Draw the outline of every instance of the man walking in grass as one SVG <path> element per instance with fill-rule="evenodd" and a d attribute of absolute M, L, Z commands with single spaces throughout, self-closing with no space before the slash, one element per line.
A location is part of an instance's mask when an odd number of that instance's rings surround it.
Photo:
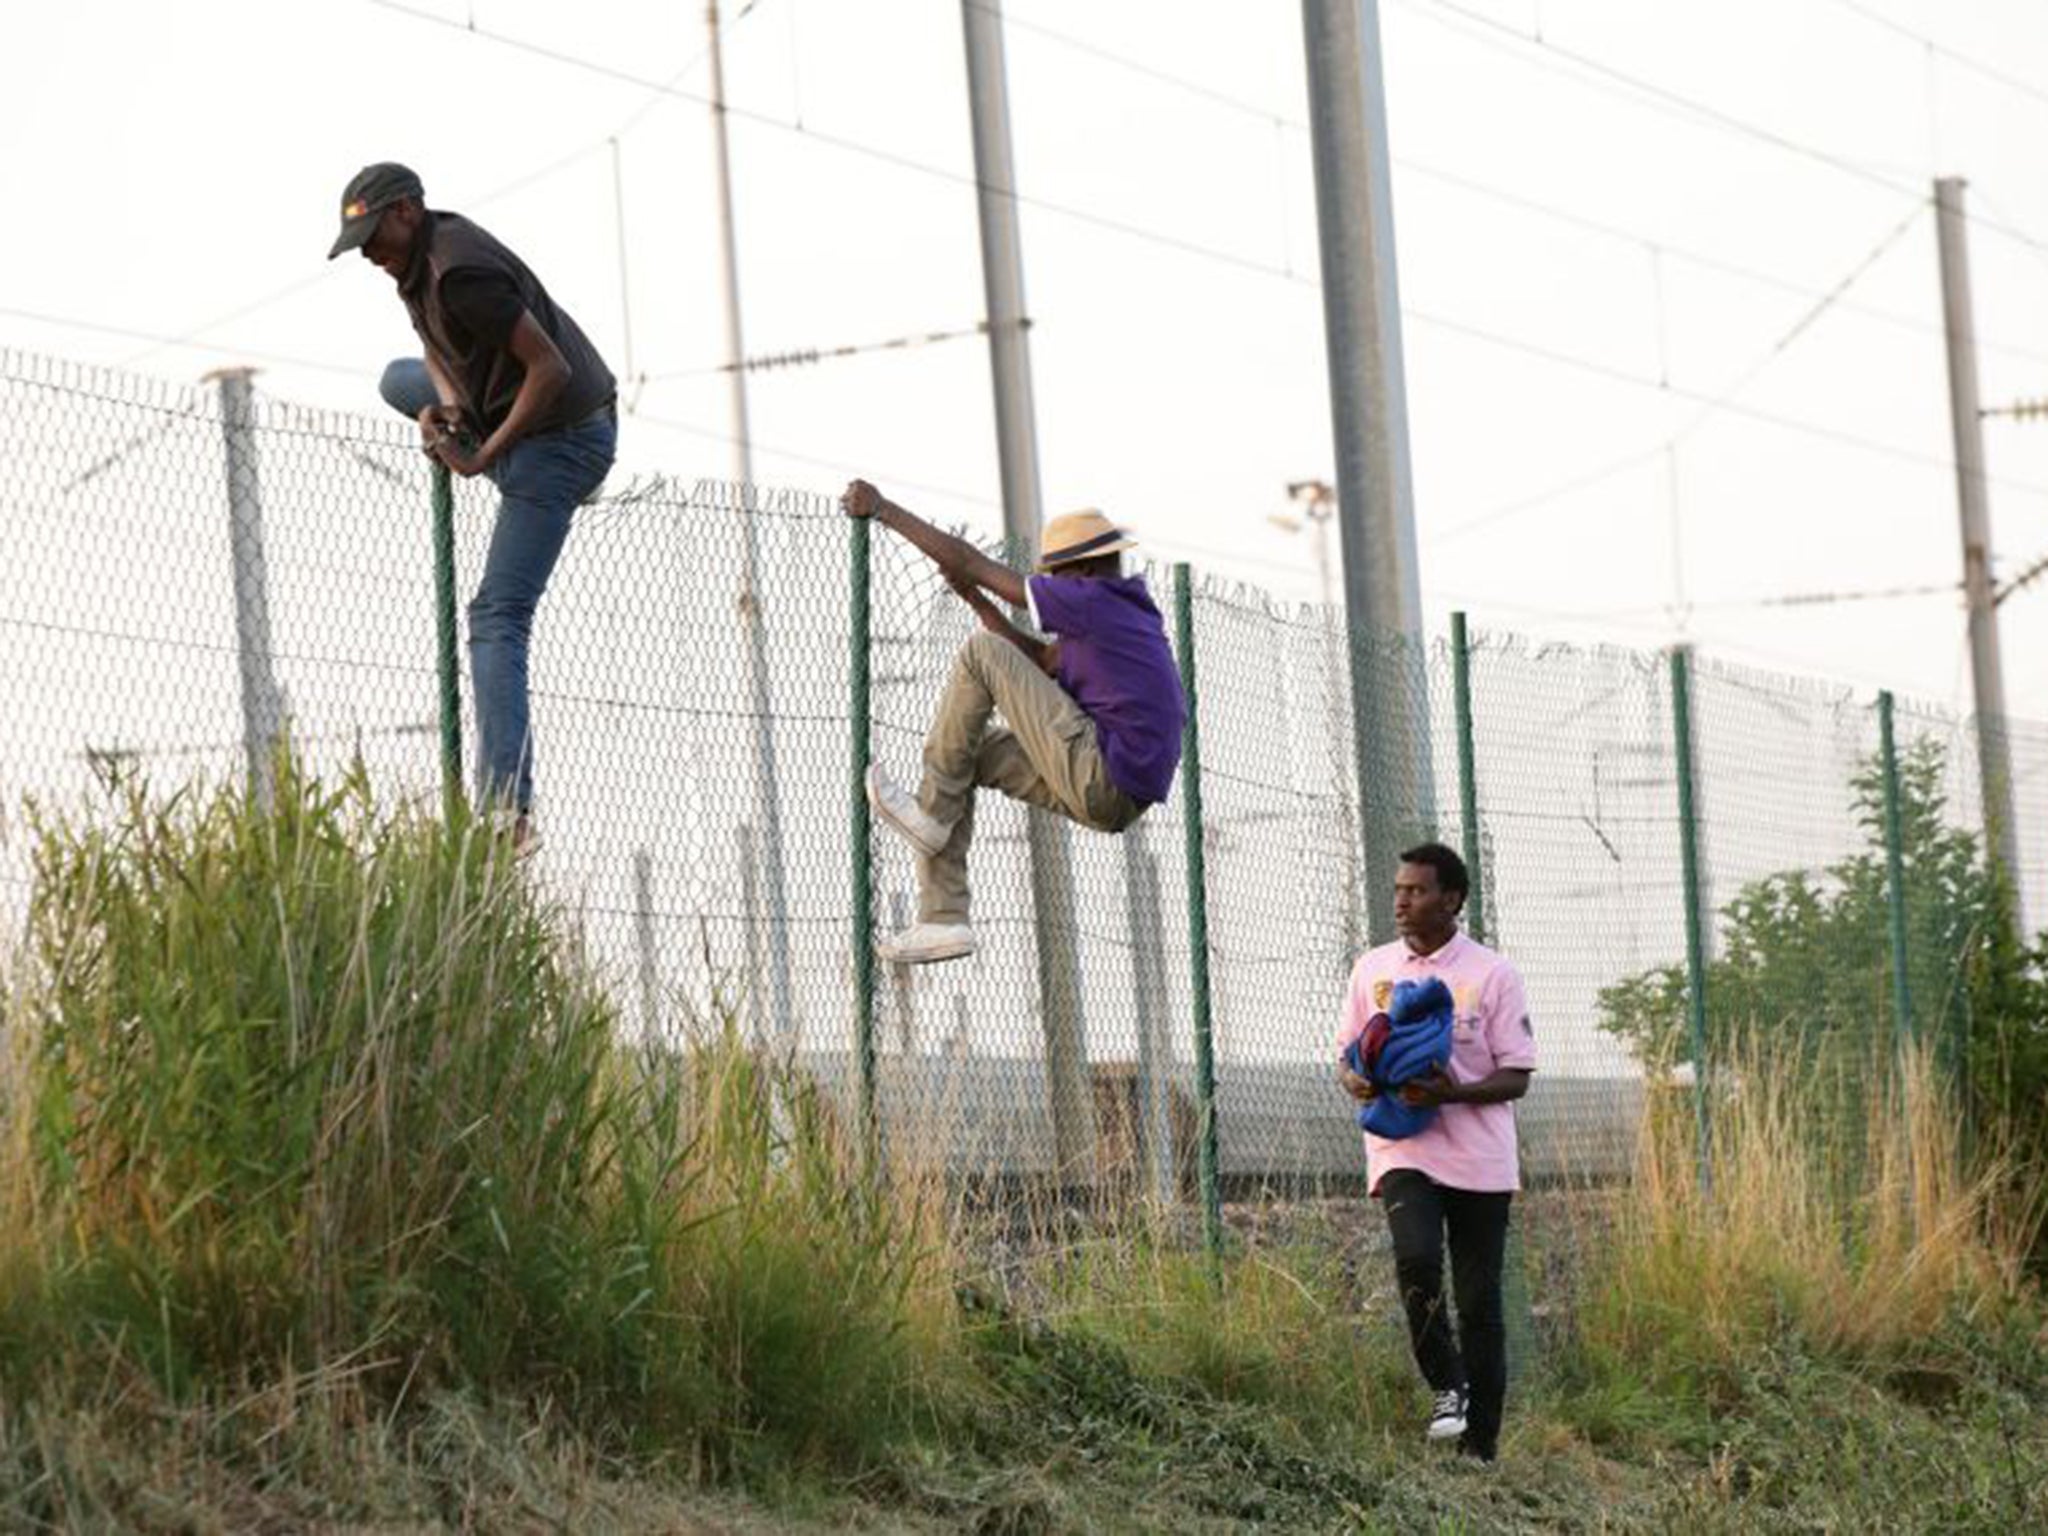
<path fill-rule="evenodd" d="M 426 209 L 420 178 L 404 165 L 380 162 L 358 173 L 342 192 L 341 225 L 329 259 L 354 249 L 393 279 L 423 348 L 423 357 L 396 360 L 386 369 L 380 389 L 387 403 L 419 422 L 426 452 L 460 476 L 488 476 L 502 497 L 481 581 L 467 612 L 479 743 L 478 788 L 481 805 L 507 818 L 512 846 L 523 850 L 531 839 L 532 761 L 527 657 L 535 614 L 579 506 L 598 490 L 614 461 L 617 433 L 614 377 L 590 341 L 520 259 L 486 231 L 457 214 Z"/>
<path fill-rule="evenodd" d="M 871 484 L 856 479 L 841 498 L 848 516 L 873 519 L 919 548 L 975 612 L 983 627 L 960 650 L 923 749 L 923 774 L 914 796 L 894 783 L 879 764 L 868 771 L 867 794 L 879 818 L 906 839 L 918 855 L 919 913 L 916 924 L 877 946 L 883 960 L 911 964 L 951 960 L 973 953 L 968 871 L 976 789 L 986 786 L 1095 830 L 1119 833 L 1168 795 L 1179 759 L 1185 705 L 1163 621 L 1142 577 L 1123 575 L 1120 554 L 1135 542 L 1096 510 L 1055 517 L 1045 526 L 1036 574 L 1025 576 L 887 499 Z M 1035 627 L 1057 638 L 1040 641 L 1013 625 L 990 596 L 1013 608 L 1028 608 Z"/>
<path fill-rule="evenodd" d="M 1395 1089 L 1404 1105 L 1438 1111 L 1423 1128 L 1398 1139 L 1365 1132 L 1370 1194 L 1383 1202 L 1394 1253 L 1397 1280 L 1417 1363 L 1436 1396 L 1428 1438 L 1456 1442 L 1458 1451 L 1487 1462 L 1496 1458 L 1507 1378 L 1502 1282 L 1510 1203 L 1519 1183 L 1514 1101 L 1525 1095 L 1537 1060 L 1523 982 L 1511 963 L 1458 930 L 1470 880 L 1461 857 L 1443 844 L 1427 843 L 1401 854 L 1394 901 L 1398 941 L 1368 950 L 1354 967 L 1337 1040 L 1339 1083 L 1354 1100 L 1370 1105 L 1381 1090 L 1345 1063 L 1346 1048 L 1382 1035 L 1399 984 L 1439 980 L 1449 992 L 1452 1011 L 1449 1063 Z M 1447 1236 L 1457 1317 L 1455 1338 L 1444 1306 L 1443 1265 Z"/>

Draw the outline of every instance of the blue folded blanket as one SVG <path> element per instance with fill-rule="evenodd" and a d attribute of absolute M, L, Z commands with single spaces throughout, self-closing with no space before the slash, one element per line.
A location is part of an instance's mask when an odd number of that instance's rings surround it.
<path fill-rule="evenodd" d="M 1384 1045 L 1370 1063 L 1361 1055 L 1362 1038 L 1345 1048 L 1345 1063 L 1352 1071 L 1374 1082 L 1380 1095 L 1357 1111 L 1360 1127 L 1381 1138 L 1398 1139 L 1415 1135 L 1434 1121 L 1439 1108 L 1403 1104 L 1395 1092 L 1401 1085 L 1448 1069 L 1451 1052 L 1454 1005 L 1450 991 L 1440 979 L 1432 978 L 1420 982 L 1404 981 L 1395 985 L 1388 1010 L 1390 1030 Z"/>

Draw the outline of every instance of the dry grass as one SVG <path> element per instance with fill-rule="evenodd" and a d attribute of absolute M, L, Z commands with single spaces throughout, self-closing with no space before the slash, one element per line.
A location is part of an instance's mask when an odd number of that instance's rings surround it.
<path fill-rule="evenodd" d="M 1658 1358 L 1705 1367 L 1733 1364 L 1772 1338 L 1790 1333 L 1811 1349 L 1849 1362 L 1909 1359 L 1951 1325 L 1991 1325 L 2021 1294 L 2024 1255 L 2040 1210 L 2012 1210 L 2010 1170 L 1997 1158 L 1970 1161 L 1963 1153 L 1960 1114 L 1928 1051 L 1910 1050 L 1889 1070 L 1818 1066 L 1792 1049 L 1753 1053 L 1720 1073 L 1710 1100 L 1710 1184 L 1701 1180 L 1692 1094 L 1656 1093 L 1643 1125 L 1633 1181 L 1619 1200 L 1608 1231 L 1585 1246 L 1609 1257 L 1585 1322 L 1590 1340 L 1618 1360 Z"/>

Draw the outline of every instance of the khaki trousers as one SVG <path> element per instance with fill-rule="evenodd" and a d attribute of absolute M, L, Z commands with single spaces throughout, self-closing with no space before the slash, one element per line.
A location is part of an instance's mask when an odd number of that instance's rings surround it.
<path fill-rule="evenodd" d="M 969 920 L 968 854 L 973 834 L 975 790 L 986 786 L 1032 806 L 1058 813 L 1089 829 L 1114 833 L 1126 829 L 1145 809 L 1112 783 L 1099 747 L 1095 725 L 1078 703 L 1009 641 L 983 629 L 970 638 L 958 654 L 925 744 L 919 803 L 936 820 L 955 823 L 949 841 L 938 856 L 918 859 L 921 921 L 962 924 Z M 999 711 L 1008 728 L 990 724 L 994 711 Z"/>

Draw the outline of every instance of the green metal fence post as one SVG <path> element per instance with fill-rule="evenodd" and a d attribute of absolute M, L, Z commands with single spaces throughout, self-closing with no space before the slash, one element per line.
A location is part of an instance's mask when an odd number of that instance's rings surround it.
<path fill-rule="evenodd" d="M 859 517 L 851 520 L 849 703 L 851 738 L 851 821 L 852 939 L 859 1108 L 864 1142 L 871 1155 L 879 1146 L 876 1085 L 875 1004 L 872 868 L 872 819 L 864 785 L 871 758 L 871 624 L 870 521 Z"/>
<path fill-rule="evenodd" d="M 1879 722 L 1887 866 L 1887 893 L 1896 1043 L 1901 1049 L 1911 1042 L 1914 1032 L 1909 978 L 1899 777 L 1894 725 L 1894 699 L 1890 691 L 1880 691 L 1877 701 Z"/>
<path fill-rule="evenodd" d="M 1699 1178 L 1703 1188 L 1711 1188 L 1709 1077 L 1706 1040 L 1707 1003 L 1704 917 L 1702 913 L 1695 789 L 1695 749 L 1690 696 L 1691 651 L 1681 645 L 1670 652 L 1670 663 L 1685 912 L 1690 1034 L 1698 1127 Z"/>
<path fill-rule="evenodd" d="M 448 467 L 436 460 L 431 469 L 431 491 L 439 701 L 440 748 L 443 779 L 444 816 L 451 824 L 457 819 L 463 805 L 462 792 L 460 704 L 457 663 L 452 477 Z"/>
<path fill-rule="evenodd" d="M 1451 616 L 1454 703 L 1456 725 L 1463 855 L 1468 871 L 1470 887 L 1467 903 L 1467 927 L 1474 939 L 1484 944 L 1487 939 L 1476 788 L 1472 703 L 1470 685 L 1470 653 L 1465 612 L 1455 611 Z"/>
<path fill-rule="evenodd" d="M 1181 774 L 1186 846 L 1192 1004 L 1194 1016 L 1199 1171 L 1204 1243 L 1213 1270 L 1220 1275 L 1222 1249 L 1212 1003 L 1210 976 L 1198 698 L 1190 567 L 1177 562 L 1173 569 L 1177 653 L 1186 707 Z"/>
<path fill-rule="evenodd" d="M 1488 942 L 1484 897 L 1485 888 L 1476 787 L 1476 760 L 1470 676 L 1470 647 L 1466 613 L 1455 610 L 1451 616 L 1454 715 L 1456 724 L 1462 849 L 1470 884 L 1465 913 L 1467 931 L 1480 943 Z M 1511 1352 L 1523 1359 L 1534 1355 L 1538 1344 L 1523 1236 L 1524 1223 L 1517 1221 L 1510 1228 L 1504 1266 L 1504 1314 Z"/>

